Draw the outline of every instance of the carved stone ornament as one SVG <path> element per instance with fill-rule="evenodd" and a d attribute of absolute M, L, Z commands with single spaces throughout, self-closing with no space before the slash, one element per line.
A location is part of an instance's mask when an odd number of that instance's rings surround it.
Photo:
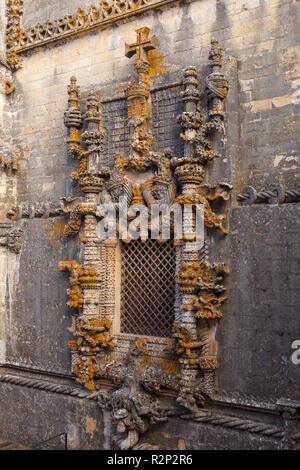
<path fill-rule="evenodd" d="M 6 30 L 7 44 L 7 62 L 12 70 L 15 70 L 20 67 L 21 63 L 20 58 L 16 51 L 18 42 L 22 34 L 21 19 L 23 12 L 23 0 L 8 0 L 7 11 L 7 26 Z"/>
<path fill-rule="evenodd" d="M 21 228 L 14 227 L 11 223 L 2 222 L 0 225 L 0 246 L 6 246 L 10 252 L 18 255 L 21 251 L 24 236 L 23 232 Z"/>
<path fill-rule="evenodd" d="M 19 152 L 15 150 L 17 149 L 10 148 L 6 146 L 0 145 L 0 168 L 3 170 L 12 170 L 12 172 L 14 172 L 18 170 L 18 162 Z"/>
<path fill-rule="evenodd" d="M 107 409 L 111 411 L 112 419 L 116 427 L 114 442 L 120 450 L 137 449 L 156 449 L 152 446 L 143 444 L 138 446 L 140 436 L 148 430 L 150 425 L 166 421 L 170 413 L 169 409 L 164 408 L 160 406 L 159 401 L 156 395 L 164 388 L 170 388 L 175 385 L 175 377 L 167 377 L 161 369 L 152 366 L 142 372 L 141 358 L 145 352 L 145 342 L 140 340 L 136 341 L 132 341 L 128 355 L 123 362 L 114 364 L 109 370 L 107 375 L 114 384 L 114 388 L 107 393 L 99 392 L 98 397 L 98 402 L 101 408 Z"/>
<path fill-rule="evenodd" d="M 81 196 L 62 200 L 61 209 L 70 216 L 65 229 L 65 236 L 80 234 L 80 240 L 84 246 L 84 261 L 61 261 L 60 270 L 70 272 L 69 305 L 75 314 L 76 338 L 69 343 L 72 356 L 72 370 L 79 382 L 90 390 L 98 391 L 98 401 L 101 408 L 109 412 L 115 427 L 113 444 L 121 449 L 154 448 L 149 444 L 140 444 L 140 437 L 154 424 L 166 420 L 172 411 L 171 405 L 166 409 L 161 405 L 160 396 L 167 390 L 177 397 L 177 404 L 195 412 L 208 397 L 213 398 L 215 391 L 215 371 L 218 365 L 215 341 L 216 322 L 222 317 L 222 306 L 226 299 L 223 281 L 229 270 L 227 264 L 210 260 L 210 240 L 216 228 L 226 235 L 225 214 L 215 214 L 210 204 L 217 199 L 228 201 L 231 185 L 225 182 L 210 186 L 204 182 L 208 163 L 219 157 L 213 146 L 214 131 L 224 131 L 224 102 L 229 87 L 222 71 L 222 51 L 214 39 L 209 56 L 211 71 L 206 83 L 208 114 L 202 107 L 198 73 L 195 67 L 188 67 L 184 70 L 181 96 L 185 110 L 177 119 L 183 129 L 181 135 L 184 142 L 184 152 L 178 156 L 168 148 L 156 153 L 152 149 L 153 139 L 149 122 L 151 107 L 149 51 L 158 47 L 157 38 L 151 37 L 149 28 L 139 28 L 136 43 L 124 45 L 127 58 L 135 57 L 135 77 L 126 90 L 130 143 L 129 155 L 114 154 L 114 167 L 110 170 L 103 165 L 105 132 L 101 122 L 101 104 L 95 91 L 90 92 L 86 100 L 87 112 L 83 117 L 79 104 L 80 91 L 75 77 L 70 77 L 68 108 L 65 114 L 65 124 L 69 131 L 67 139 L 70 155 L 78 160 L 78 170 L 71 176 L 78 184 Z M 130 223 L 136 216 L 137 207 L 140 212 L 157 204 L 188 206 L 191 211 L 183 213 L 182 226 L 195 234 L 197 206 L 203 207 L 204 241 L 186 231 L 181 240 L 174 240 L 176 259 L 174 317 L 172 337 L 154 339 L 118 333 L 116 314 L 119 295 L 116 286 L 116 265 L 122 229 L 118 224 L 115 236 L 102 240 L 97 236 L 97 223 L 109 219 L 99 204 L 106 204 L 113 212 L 125 212 Z M 130 230 L 124 242 L 131 243 Z M 83 122 L 86 130 L 82 133 Z"/>
<path fill-rule="evenodd" d="M 7 95 L 11 94 L 15 89 L 15 85 L 14 84 L 11 80 L 6 79 L 1 81 L 0 82 L 0 89 L 2 92 L 3 93 Z"/>

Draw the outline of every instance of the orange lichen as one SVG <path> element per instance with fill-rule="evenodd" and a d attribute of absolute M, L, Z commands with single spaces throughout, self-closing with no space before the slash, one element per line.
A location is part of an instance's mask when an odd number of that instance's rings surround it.
<path fill-rule="evenodd" d="M 14 91 L 15 87 L 14 83 L 12 81 L 5 79 L 7 80 L 2 80 L 1 87 L 2 92 L 8 95 L 9 94 L 10 94 Z"/>
<path fill-rule="evenodd" d="M 94 376 L 96 372 L 97 368 L 96 366 L 95 359 L 93 356 L 89 356 L 91 357 L 86 357 L 75 362 L 75 369 L 77 374 L 77 378 L 76 381 L 82 384 L 87 388 L 92 391 L 96 390 L 95 389 Z"/>
<path fill-rule="evenodd" d="M 65 224 L 63 219 L 61 219 L 54 223 L 49 222 L 48 229 L 49 235 L 48 239 L 50 243 L 53 247 L 54 247 L 56 243 L 56 248 L 61 249 L 62 248 L 61 239 L 64 234 L 64 230 Z"/>
<path fill-rule="evenodd" d="M 176 204 L 187 205 L 185 204 L 195 205 L 199 204 L 203 205 L 204 212 L 204 221 L 205 225 L 209 228 L 219 228 L 223 233 L 227 234 L 228 230 L 223 227 L 222 222 L 227 216 L 223 214 L 218 215 L 213 212 L 208 201 L 207 197 L 202 194 L 197 195 L 185 196 L 181 196 L 175 199 L 174 203 Z"/>
<path fill-rule="evenodd" d="M 186 262 L 180 264 L 178 270 L 176 274 L 177 280 L 178 285 L 181 292 L 192 293 L 197 285 L 198 279 L 200 275 L 200 266 L 199 262 L 195 262 L 191 263 Z"/>
<path fill-rule="evenodd" d="M 77 170 L 71 174 L 72 179 L 76 181 L 78 181 L 83 174 L 87 171 L 88 165 L 88 159 L 87 155 L 85 155 L 86 152 L 81 146 L 73 144 L 69 146 L 70 152 L 73 156 L 77 156 L 79 160 Z"/>
<path fill-rule="evenodd" d="M 140 187 L 138 184 L 134 184 L 133 187 L 133 193 L 134 191 L 133 197 L 131 203 L 131 205 L 135 205 L 142 204 L 144 203 Z"/>
<path fill-rule="evenodd" d="M 190 356 L 191 352 L 201 346 L 201 344 L 192 334 L 189 329 L 180 325 L 177 321 L 173 326 L 172 332 L 174 337 L 176 338 L 175 349 L 176 353 L 179 355 L 185 354 L 186 356 Z M 190 362 L 193 359 L 189 359 Z"/>
<path fill-rule="evenodd" d="M 157 362 L 158 367 L 162 369 L 165 373 L 166 374 L 173 374 L 173 373 L 177 374 L 181 371 L 179 367 L 178 362 L 170 359 L 160 358 Z M 151 354 L 147 356 L 143 356 L 141 360 L 141 372 L 142 372 L 148 368 L 146 367 L 152 366 L 156 362 Z"/>
<path fill-rule="evenodd" d="M 70 127 L 70 133 L 68 137 L 66 139 L 67 142 L 70 143 L 70 149 L 73 155 L 74 154 L 75 155 L 78 151 L 79 153 L 80 146 L 78 145 L 80 141 L 80 129 L 79 129 L 75 127 Z"/>
<path fill-rule="evenodd" d="M 137 36 L 137 43 L 125 46 L 126 56 L 130 57 L 137 53 L 137 58 L 135 62 L 135 66 L 137 73 L 137 77 L 130 83 L 125 91 L 125 95 L 127 99 L 128 120 L 133 128 L 131 135 L 131 146 L 132 152 L 130 157 L 132 166 L 140 170 L 145 169 L 149 165 L 147 161 L 153 138 L 151 133 L 148 129 L 148 125 L 147 120 L 149 116 L 149 103 L 150 91 L 149 82 L 151 67 L 149 60 L 149 51 L 155 48 L 156 37 L 149 38 L 149 28 L 141 28 L 136 30 Z"/>
<path fill-rule="evenodd" d="M 79 213 L 82 215 L 86 215 L 91 214 L 95 215 L 96 213 L 96 206 L 89 204 L 81 203 L 83 204 L 78 204 L 77 208 L 78 208 Z"/>
<path fill-rule="evenodd" d="M 15 171 L 18 170 L 18 166 L 19 167 L 17 155 L 13 154 L 9 152 L 5 152 L 1 154 L 0 155 L 0 167 L 5 170 L 6 170 L 10 169 Z"/>
<path fill-rule="evenodd" d="M 230 196 L 227 191 L 219 191 L 214 188 L 213 187 L 207 195 L 207 199 L 212 201 L 217 199 L 220 198 L 225 199 L 223 200 L 227 200 L 231 197 Z"/>
<path fill-rule="evenodd" d="M 223 233 L 227 234 L 228 230 L 224 228 L 222 224 L 222 220 L 226 218 L 225 214 L 218 215 L 213 212 L 207 200 L 206 201 L 206 202 L 204 210 L 204 219 L 205 225 L 209 228 L 219 228 Z"/>
<path fill-rule="evenodd" d="M 72 236 L 76 234 L 77 234 L 80 229 L 82 221 L 82 217 L 80 213 L 77 211 L 72 211 L 71 214 L 69 221 L 64 227 L 63 235 L 66 237 Z"/>
<path fill-rule="evenodd" d="M 220 309 L 221 305 L 227 300 L 227 296 L 218 297 L 213 293 L 208 292 L 204 290 L 198 298 L 195 303 L 196 310 L 196 314 L 195 314 L 197 318 L 219 318 L 223 315 Z"/>
<path fill-rule="evenodd" d="M 223 263 L 215 263 L 212 265 L 205 260 L 201 265 L 199 280 L 200 296 L 194 301 L 194 306 L 196 310 L 195 315 L 198 318 L 219 318 L 223 315 L 220 309 L 221 305 L 227 300 L 227 296 L 221 295 L 226 289 L 219 283 L 223 278 L 225 274 L 229 272 L 229 269 L 227 265 Z"/>
<path fill-rule="evenodd" d="M 82 268 L 80 264 L 76 261 L 63 261 L 59 263 L 60 271 L 69 271 L 70 275 L 70 279 L 69 280 L 71 288 L 67 292 L 70 298 L 68 305 L 74 308 L 81 308 L 83 305 L 83 294 L 82 289 L 87 288 L 94 287 L 97 280 L 97 274 L 95 270 L 91 268 Z"/>
<path fill-rule="evenodd" d="M 150 71 L 149 73 L 151 77 L 161 74 L 165 74 L 167 73 L 167 69 L 163 64 L 163 57 L 159 50 L 155 49 L 154 49 L 148 52 L 148 61 L 150 65 Z"/>
<path fill-rule="evenodd" d="M 82 268 L 80 272 L 79 274 L 78 272 L 79 277 L 79 281 L 82 288 L 93 288 L 97 282 L 97 272 L 92 268 Z"/>
<path fill-rule="evenodd" d="M 203 356 L 201 357 L 200 358 L 200 367 L 203 369 L 209 370 L 213 370 L 217 368 L 217 358 L 214 356 Z"/>
<path fill-rule="evenodd" d="M 99 351 L 99 346 L 105 348 L 110 347 L 114 347 L 116 343 L 112 342 L 112 337 L 109 333 L 110 327 L 111 325 L 109 319 L 105 318 L 104 319 L 92 318 L 82 318 L 78 320 L 77 331 L 77 335 L 84 340 L 85 346 L 84 351 L 86 352 L 88 347 L 88 352 L 94 353 Z M 80 351 L 80 345 L 82 344 L 80 341 L 79 349 Z"/>
<path fill-rule="evenodd" d="M 113 363 L 112 359 L 108 360 L 107 358 L 99 362 L 96 355 L 100 350 L 102 348 L 106 349 L 114 347 L 115 345 L 109 332 L 111 325 L 110 320 L 106 318 L 99 319 L 94 317 L 90 318 L 81 317 L 77 321 L 77 327 L 76 331 L 77 339 L 73 340 L 69 342 L 69 349 L 73 352 L 78 353 L 79 357 L 75 364 L 75 371 L 77 375 L 77 381 L 81 383 L 90 390 L 95 390 L 94 377 L 101 368 L 106 364 Z"/>

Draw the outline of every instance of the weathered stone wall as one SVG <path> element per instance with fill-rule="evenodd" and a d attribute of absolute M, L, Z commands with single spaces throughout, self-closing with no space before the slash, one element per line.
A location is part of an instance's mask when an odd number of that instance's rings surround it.
<path fill-rule="evenodd" d="M 1 384 L 0 394 L 2 402 L 6 402 L 6 413 L 1 412 L 0 419 L 1 436 L 8 440 L 16 440 L 25 444 L 34 449 L 64 449 L 64 437 L 59 437 L 48 443 L 41 444 L 41 442 L 61 433 L 67 433 L 68 449 L 75 449 L 86 450 L 99 448 L 99 443 L 103 442 L 103 433 L 105 429 L 99 409 L 96 402 L 84 399 L 76 398 L 34 389 L 5 384 Z"/>
<path fill-rule="evenodd" d="M 92 449 L 105 449 L 105 440 L 110 433 L 110 424 L 103 421 L 97 403 L 86 399 L 72 398 L 58 394 L 5 384 L 1 384 L 0 393 L 1 400 L 7 402 L 7 413 L 0 415 L 1 436 L 8 440 L 19 439 L 20 442 L 33 448 L 50 448 L 63 449 L 64 443 L 61 437 L 50 443 L 36 446 L 43 440 L 61 433 L 68 432 L 68 448 L 85 450 Z M 242 433 L 235 429 L 222 428 L 222 431 L 212 424 L 189 422 L 175 417 L 168 424 L 152 426 L 151 434 L 146 436 L 148 440 L 164 449 L 222 450 L 233 448 L 243 450 L 268 450 L 280 448 L 282 444 L 279 440 L 269 436 L 247 433 Z M 276 419 L 271 416 L 266 419 L 269 426 L 274 426 Z M 47 409 L 47 428 L 40 418 L 45 415 Z M 8 416 L 10 421 L 18 424 L 18 428 L 9 425 Z M 34 414 L 28 406 L 29 402 L 34 410 Z M 28 426 L 30 421 L 30 435 Z"/>
<path fill-rule="evenodd" d="M 181 79 L 183 68 L 194 64 L 201 73 L 201 82 L 204 89 L 211 38 L 216 37 L 225 53 L 225 62 L 230 82 L 230 90 L 227 98 L 226 137 L 222 144 L 225 154 L 209 172 L 211 182 L 225 180 L 233 185 L 231 204 L 223 208 L 227 213 L 230 234 L 225 238 L 216 239 L 213 246 L 214 258 L 226 261 L 232 271 L 227 281 L 228 299 L 218 328 L 219 358 L 218 382 L 221 390 L 256 396 L 258 400 L 273 401 L 283 397 L 297 400 L 299 389 L 299 368 L 290 361 L 292 341 L 300 338 L 299 312 L 299 245 L 295 240 L 299 231 L 299 204 L 242 206 L 235 197 L 249 183 L 258 190 L 271 183 L 281 183 L 292 189 L 296 186 L 298 174 L 300 97 L 300 69 L 299 2 L 291 0 L 199 0 L 186 3 L 176 3 L 115 24 L 104 30 L 97 30 L 48 47 L 41 47 L 25 55 L 22 67 L 14 75 L 16 91 L 8 97 L 0 94 L 1 135 L 10 135 L 3 129 L 3 123 L 12 123 L 13 144 L 22 148 L 17 180 L 18 203 L 58 201 L 60 197 L 76 195 L 76 188 L 69 177 L 75 165 L 67 155 L 63 117 L 67 102 L 66 89 L 72 74 L 76 76 L 83 92 L 94 88 L 102 92 L 104 124 L 109 134 L 107 144 L 108 165 L 114 151 L 128 148 L 123 88 L 132 78 L 132 61 L 124 56 L 124 44 L 135 41 L 135 29 L 146 26 L 159 37 L 159 50 L 152 67 L 153 132 L 157 149 L 169 146 L 178 154 L 181 148 L 176 117 L 181 111 L 174 92 L 180 88 L 169 88 L 164 92 L 154 89 L 164 85 L 169 85 Z M 62 235 L 63 217 L 47 219 L 43 217 L 16 222 L 25 234 L 21 253 L 7 255 L 6 248 L 1 247 L 1 286 L 0 337 L 6 341 L 2 361 L 15 366 L 70 375 L 70 355 L 66 345 L 72 336 L 72 326 L 66 300 L 67 278 L 57 270 L 59 261 L 81 257 L 76 239 L 66 242 Z M 89 2 L 61 2 L 25 1 L 23 23 L 27 27 L 74 12 L 78 6 L 89 7 Z M 250 439 L 248 433 L 239 434 L 239 443 L 235 445 L 231 430 L 210 435 L 209 441 L 199 439 L 201 425 L 196 424 L 188 448 L 245 448 Z M 80 429 L 85 411 L 81 401 L 73 407 L 72 400 L 57 398 L 58 417 L 69 413 Z M 6 437 L 12 439 L 25 410 L 19 409 L 11 420 L 2 406 L 0 422 L 8 428 Z M 63 426 L 56 420 L 48 430 L 39 424 L 38 432 L 32 430 L 32 443 L 37 436 L 59 433 Z M 44 392 L 45 403 L 34 410 L 38 420 L 43 423 L 53 396 Z M 15 386 L 10 391 L 1 388 L 4 398 L 9 391 L 31 406 L 31 393 Z M 252 448 L 279 448 L 281 443 L 268 440 L 260 444 L 251 438 Z M 87 446 L 97 448 L 101 436 L 98 425 Z M 1 197 L 8 198 L 6 176 L 1 173 Z M 176 426 L 174 422 L 161 431 L 172 435 Z M 84 448 L 86 435 L 84 431 L 76 446 Z M 9 278 L 5 266 L 9 261 L 14 277 Z M 3 210 L 14 203 L 14 198 L 7 200 Z M 177 445 L 175 440 L 165 445 L 170 448 Z"/>

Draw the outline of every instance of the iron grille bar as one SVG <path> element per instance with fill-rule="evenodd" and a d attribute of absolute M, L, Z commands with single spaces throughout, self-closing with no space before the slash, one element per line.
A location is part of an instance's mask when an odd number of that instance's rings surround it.
<path fill-rule="evenodd" d="M 169 337 L 174 319 L 175 285 L 175 250 L 172 239 L 162 244 L 155 240 L 147 240 L 145 243 L 140 240 L 134 240 L 127 244 L 123 243 L 122 250 L 121 283 L 121 333 L 157 336 L 160 337 Z"/>

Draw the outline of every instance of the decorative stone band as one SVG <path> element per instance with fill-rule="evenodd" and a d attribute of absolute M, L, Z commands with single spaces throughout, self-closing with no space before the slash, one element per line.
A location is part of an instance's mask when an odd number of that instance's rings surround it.
<path fill-rule="evenodd" d="M 263 435 L 267 437 L 280 439 L 284 437 L 285 435 L 281 428 L 265 424 L 258 421 L 250 420 L 232 416 L 227 415 L 220 413 L 215 413 L 208 411 L 201 411 L 194 414 L 181 416 L 181 418 L 187 420 L 189 419 L 195 421 L 229 428 L 240 431 L 245 431 L 249 432 Z"/>
<path fill-rule="evenodd" d="M 180 416 L 182 419 L 205 423 L 230 428 L 234 430 L 243 431 L 262 435 L 267 438 L 281 439 L 285 437 L 284 433 L 281 428 L 261 423 L 257 421 L 235 417 L 219 413 L 215 413 L 206 410 L 202 410 L 194 414 L 186 414 Z M 47 392 L 65 395 L 76 398 L 92 400 L 97 402 L 98 398 L 98 392 L 92 392 L 92 393 L 85 389 L 72 387 L 65 385 L 52 383 L 47 381 L 7 374 L 0 375 L 0 383 L 5 383 L 30 388 L 36 389 Z M 290 436 L 290 439 L 296 442 L 300 442 L 300 432 L 296 432 Z"/>
<path fill-rule="evenodd" d="M 63 215 L 64 211 L 61 202 L 46 202 L 44 203 L 24 203 L 14 207 L 10 208 L 6 215 L 10 220 L 16 220 L 26 218 L 44 218 L 55 217 Z"/>
<path fill-rule="evenodd" d="M 97 396 L 98 392 L 94 393 L 91 393 L 86 389 L 70 387 L 65 385 L 51 383 L 46 381 L 23 377 L 6 374 L 4 375 L 0 375 L 0 382 L 15 385 L 31 388 L 33 388 L 54 393 L 72 396 L 72 397 L 88 399 L 97 401 Z"/>
<path fill-rule="evenodd" d="M 80 7 L 75 15 L 67 15 L 63 18 L 59 18 L 53 21 L 48 20 L 45 24 L 39 24 L 26 30 L 19 26 L 15 32 L 13 28 L 9 32 L 10 46 L 9 50 L 13 50 L 17 53 L 23 52 L 39 46 L 55 42 L 96 28 L 103 27 L 128 17 L 142 13 L 150 9 L 162 6 L 174 2 L 174 0 L 110 0 L 106 1 L 101 1 L 99 7 L 92 5 L 87 13 Z"/>
<path fill-rule="evenodd" d="M 294 189 L 286 189 L 284 185 L 278 184 L 272 184 L 265 188 L 260 191 L 256 191 L 252 186 L 244 186 L 242 194 L 237 194 L 237 200 L 245 205 L 258 204 L 274 204 L 291 203 L 300 202 L 300 184 Z"/>

